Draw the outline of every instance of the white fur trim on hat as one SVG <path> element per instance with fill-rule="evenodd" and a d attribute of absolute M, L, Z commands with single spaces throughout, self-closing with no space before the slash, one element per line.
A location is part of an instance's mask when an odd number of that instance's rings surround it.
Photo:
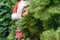
<path fill-rule="evenodd" d="M 22 11 L 24 8 L 25 7 L 28 5 L 28 2 L 24 1 L 20 1 L 22 2 L 19 2 L 17 12 L 18 16 L 19 14 L 21 18 L 22 15 Z"/>
<path fill-rule="evenodd" d="M 18 16 L 17 13 L 13 13 L 11 16 L 12 20 L 15 20 L 20 19 L 22 18 Z"/>

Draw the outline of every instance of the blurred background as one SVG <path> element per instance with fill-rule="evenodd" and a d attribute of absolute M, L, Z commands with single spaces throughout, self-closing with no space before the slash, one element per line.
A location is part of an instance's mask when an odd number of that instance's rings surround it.
<path fill-rule="evenodd" d="M 11 20 L 11 18 L 12 10 L 18 0 L 0 0 L 0 40 L 14 40 L 15 38 L 15 31 L 18 26 L 22 24 L 22 28 L 20 30 L 23 32 L 24 36 L 24 40 L 60 40 L 60 0 L 25 0 L 30 2 L 30 3 L 28 7 L 27 7 L 29 12 L 27 13 L 29 14 L 21 18 L 23 19 L 20 20 L 14 20 L 16 21 Z"/>

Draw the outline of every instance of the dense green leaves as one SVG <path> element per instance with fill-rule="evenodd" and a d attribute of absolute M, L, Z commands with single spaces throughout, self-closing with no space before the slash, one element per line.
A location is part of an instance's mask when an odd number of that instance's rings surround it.
<path fill-rule="evenodd" d="M 10 40 L 14 40 L 16 27 L 17 27 L 22 24 L 23 25 L 21 29 L 23 33 L 25 36 L 25 40 L 60 40 L 60 35 L 59 37 L 60 33 L 60 29 L 59 31 L 60 27 L 60 0 L 28 0 L 30 1 L 30 5 L 28 6 L 29 14 L 25 16 L 20 20 L 15 21 L 14 20 L 15 24 L 13 23 L 11 27 L 11 32 L 7 39 Z M 14 2 L 11 3 L 16 4 Z M 2 18 L 1 20 L 3 20 Z M 13 6 L 12 7 L 13 9 Z"/>
<path fill-rule="evenodd" d="M 11 17 L 10 8 L 2 1 L 0 4 L 0 38 L 1 40 L 5 40 L 9 34 L 9 28 L 11 24 L 10 21 L 11 23 Z"/>

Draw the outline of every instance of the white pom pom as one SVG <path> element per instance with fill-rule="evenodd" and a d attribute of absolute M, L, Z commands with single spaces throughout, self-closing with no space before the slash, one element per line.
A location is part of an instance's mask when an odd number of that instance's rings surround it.
<path fill-rule="evenodd" d="M 20 19 L 22 18 L 18 15 L 16 14 L 18 13 L 14 13 L 11 15 L 11 19 L 14 20 Z"/>

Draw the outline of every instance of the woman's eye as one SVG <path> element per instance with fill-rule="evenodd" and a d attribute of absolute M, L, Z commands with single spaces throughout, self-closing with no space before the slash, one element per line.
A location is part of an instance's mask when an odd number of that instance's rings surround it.
<path fill-rule="evenodd" d="M 23 10 L 23 13 L 27 11 L 25 10 Z"/>
<path fill-rule="evenodd" d="M 23 11 L 26 12 L 26 10 Z"/>

